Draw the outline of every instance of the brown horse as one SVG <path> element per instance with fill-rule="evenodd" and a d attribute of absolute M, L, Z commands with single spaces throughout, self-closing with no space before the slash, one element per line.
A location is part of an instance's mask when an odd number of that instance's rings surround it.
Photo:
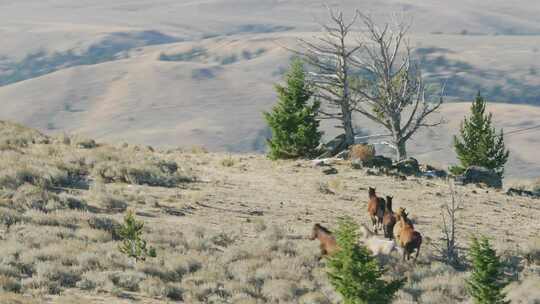
<path fill-rule="evenodd" d="M 395 212 L 396 223 L 393 228 L 393 236 L 397 243 L 399 243 L 399 236 L 401 229 L 402 225 L 401 224 L 401 218 L 404 217 L 407 222 L 411 225 L 413 225 L 412 221 L 408 218 L 408 214 L 405 209 L 405 208 L 400 207 L 396 213 Z"/>
<path fill-rule="evenodd" d="M 383 222 L 383 218 L 385 209 L 385 203 L 384 199 L 380 198 L 376 195 L 376 189 L 369 186 L 368 196 L 369 194 L 368 209 L 368 213 L 371 219 L 374 232 L 377 234 L 379 226 L 382 226 Z"/>
<path fill-rule="evenodd" d="M 384 212 L 383 221 L 383 226 L 384 236 L 389 239 L 393 239 L 393 230 L 396 223 L 397 222 L 396 217 L 392 209 L 392 203 L 393 197 L 389 196 L 386 196 L 386 207 Z"/>
<path fill-rule="evenodd" d="M 320 241 L 320 245 L 321 255 L 324 256 L 331 255 L 338 251 L 339 248 L 335 239 L 335 238 L 329 230 L 318 223 L 313 226 L 311 238 L 309 239 L 313 240 L 317 239 Z"/>
<path fill-rule="evenodd" d="M 399 239 L 398 243 L 403 249 L 403 261 L 410 259 L 410 256 L 415 249 L 416 253 L 414 260 L 418 258 L 419 253 L 422 242 L 422 235 L 417 231 L 415 231 L 413 226 L 411 222 L 407 217 L 405 213 L 400 214 L 400 222 L 401 228 L 399 234 Z"/>

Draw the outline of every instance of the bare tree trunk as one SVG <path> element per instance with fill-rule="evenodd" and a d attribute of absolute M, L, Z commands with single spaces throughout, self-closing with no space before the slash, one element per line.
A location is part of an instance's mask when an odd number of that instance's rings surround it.
<path fill-rule="evenodd" d="M 399 161 L 407 158 L 406 146 L 406 142 L 402 140 L 397 139 L 394 144 L 396 148 L 396 160 Z"/>
<path fill-rule="evenodd" d="M 345 36 L 340 37 L 340 44 L 341 52 L 339 56 L 339 65 L 341 68 L 341 70 L 343 89 L 342 95 L 343 101 L 341 104 L 341 111 L 343 118 L 342 122 L 345 133 L 345 140 L 346 148 L 354 144 L 354 138 L 355 136 L 352 121 L 351 98 L 349 84 L 349 74 L 346 50 L 347 49 L 345 40 Z"/>
<path fill-rule="evenodd" d="M 362 46 L 348 46 L 346 42 L 351 41 L 352 28 L 356 22 L 359 15 L 357 11 L 350 22 L 346 21 L 342 12 L 328 8 L 330 17 L 330 24 L 321 24 L 324 33 L 312 40 L 297 39 L 303 50 L 291 50 L 305 60 L 313 70 L 310 74 L 310 80 L 317 92 L 315 96 L 323 102 L 319 114 L 321 119 L 331 119 L 339 121 L 338 128 L 343 129 L 345 137 L 344 148 L 354 144 L 353 112 L 356 106 L 356 101 L 351 94 L 351 68 L 359 69 L 358 62 L 353 58 Z"/>
<path fill-rule="evenodd" d="M 355 139 L 355 135 L 352 122 L 352 115 L 351 111 L 344 110 L 343 113 L 344 113 L 343 120 L 343 125 L 345 133 L 345 142 L 347 147 L 354 144 Z"/>
<path fill-rule="evenodd" d="M 393 143 L 396 155 L 396 161 L 404 160 L 407 156 L 406 149 L 406 142 L 403 138 L 401 126 L 401 113 L 395 113 L 392 117 L 392 122 L 391 122 L 393 138 Z"/>

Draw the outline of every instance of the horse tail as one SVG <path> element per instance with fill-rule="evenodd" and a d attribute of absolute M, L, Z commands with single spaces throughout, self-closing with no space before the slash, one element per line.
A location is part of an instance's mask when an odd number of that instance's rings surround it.
<path fill-rule="evenodd" d="M 418 257 L 423 240 L 422 236 L 419 232 L 415 231 L 416 241 L 416 249 L 415 262 Z"/>

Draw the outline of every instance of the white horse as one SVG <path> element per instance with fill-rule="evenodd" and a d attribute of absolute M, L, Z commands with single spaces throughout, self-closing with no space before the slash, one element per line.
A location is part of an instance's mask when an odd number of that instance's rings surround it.
<path fill-rule="evenodd" d="M 381 254 L 390 255 L 394 250 L 401 254 L 402 249 L 398 246 L 394 240 L 389 240 L 384 238 L 380 238 L 371 231 L 370 231 L 365 224 L 360 225 L 361 238 L 360 242 L 366 246 L 368 250 L 372 253 L 373 256 L 377 256 Z"/>

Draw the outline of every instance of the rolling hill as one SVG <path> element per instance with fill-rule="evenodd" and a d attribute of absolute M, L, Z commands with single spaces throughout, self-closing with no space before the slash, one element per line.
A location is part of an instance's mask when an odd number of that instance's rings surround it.
<path fill-rule="evenodd" d="M 0 118 L 20 122 L 48 133 L 79 133 L 109 142 L 124 141 L 161 146 L 204 146 L 213 151 L 262 151 L 267 132 L 260 112 L 269 109 L 275 100 L 273 84 L 280 80 L 291 56 L 282 46 L 294 46 L 296 37 L 312 37 L 318 29 L 316 20 L 325 20 L 325 9 L 321 4 L 306 0 L 290 1 L 218 1 L 159 1 L 125 0 L 112 3 L 105 1 L 27 1 L 15 4 L 0 0 L 0 32 L 3 42 L 0 52 Z M 537 60 L 540 42 L 540 21 L 536 17 L 540 11 L 534 1 L 524 0 L 510 5 L 505 1 L 492 1 L 488 4 L 468 1 L 334 1 L 330 4 L 350 12 L 354 7 L 384 20 L 391 11 L 401 11 L 414 19 L 411 40 L 424 67 L 426 75 L 433 82 L 446 81 L 448 101 L 469 100 L 480 88 L 491 101 L 536 105 L 540 104 L 540 64 Z M 411 154 L 445 164 L 454 161 L 449 145 L 451 136 L 467 110 L 466 104 L 450 103 L 442 110 L 449 124 L 416 137 L 410 148 Z M 535 155 L 538 131 L 508 137 L 513 154 L 507 176 L 538 176 L 540 162 Z M 533 106 L 501 103 L 491 107 L 498 125 L 508 131 L 535 125 L 540 109 Z M 374 134 L 378 129 L 359 118 L 355 124 Z M 336 132 L 327 124 L 327 138 Z"/>

